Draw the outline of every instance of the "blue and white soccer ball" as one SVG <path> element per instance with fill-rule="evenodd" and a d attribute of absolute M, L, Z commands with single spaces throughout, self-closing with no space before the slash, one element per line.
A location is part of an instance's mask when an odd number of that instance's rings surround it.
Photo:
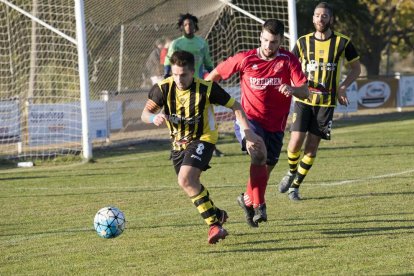
<path fill-rule="evenodd" d="M 94 227 L 98 235 L 103 238 L 114 238 L 122 234 L 125 228 L 126 221 L 124 215 L 122 211 L 115 207 L 104 207 L 97 212 L 94 219 Z"/>

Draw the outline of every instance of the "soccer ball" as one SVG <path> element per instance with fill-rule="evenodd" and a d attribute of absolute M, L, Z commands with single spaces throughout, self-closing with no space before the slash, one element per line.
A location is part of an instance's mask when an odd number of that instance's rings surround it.
<path fill-rule="evenodd" d="M 97 212 L 94 218 L 94 227 L 98 235 L 103 238 L 114 238 L 122 234 L 125 228 L 125 224 L 126 222 L 125 217 L 122 211 L 115 207 L 104 207 Z"/>

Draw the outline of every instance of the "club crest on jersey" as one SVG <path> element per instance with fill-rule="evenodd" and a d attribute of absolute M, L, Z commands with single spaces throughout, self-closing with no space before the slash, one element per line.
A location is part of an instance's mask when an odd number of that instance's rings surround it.
<path fill-rule="evenodd" d="M 275 73 L 277 73 L 283 71 L 283 63 L 277 63 L 276 65 L 275 63 L 274 69 L 273 69 Z"/>
<path fill-rule="evenodd" d="M 252 67 L 253 70 L 257 70 L 258 69 L 258 65 L 257 64 L 253 64 Z"/>

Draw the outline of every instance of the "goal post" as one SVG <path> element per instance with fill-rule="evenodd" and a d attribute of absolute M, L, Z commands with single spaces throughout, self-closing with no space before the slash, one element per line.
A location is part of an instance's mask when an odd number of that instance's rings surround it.
<path fill-rule="evenodd" d="M 63 156 L 81 153 L 85 160 L 92 159 L 92 146 L 114 146 L 151 140 L 168 139 L 168 130 L 143 123 L 140 116 L 147 100 L 151 84 L 147 60 L 159 39 L 163 40 L 174 39 L 182 35 L 177 26 L 178 15 L 189 12 L 197 17 L 199 29 L 196 35 L 207 39 L 214 66 L 238 52 L 259 47 L 261 26 L 266 19 L 277 18 L 285 24 L 286 32 L 282 47 L 292 49 L 296 35 L 294 0 L 141 0 L 137 1 L 125 0 L 0 0 L 0 158 L 16 158 L 25 159 L 52 156 Z M 234 76 L 220 83 L 235 99 L 240 99 L 239 76 Z M 216 107 L 216 117 L 221 124 L 219 132 L 227 131 L 223 128 L 224 122 L 232 122 L 232 112 L 224 107 Z"/>
<path fill-rule="evenodd" d="M 292 49 L 296 42 L 297 38 L 297 27 L 296 8 L 296 4 L 295 0 L 287 0 L 288 4 L 288 27 L 289 33 L 284 32 L 284 36 L 289 39 L 290 50 L 291 49 Z M 232 3 L 232 1 L 228 0 L 219 0 L 222 2 L 232 8 L 236 10 L 253 19 L 263 25 L 264 21 L 264 20 L 243 9 Z"/>
<path fill-rule="evenodd" d="M 83 156 L 84 160 L 89 161 L 92 157 L 92 145 L 89 133 L 89 86 L 88 65 L 87 54 L 86 33 L 84 11 L 84 5 L 83 0 L 75 0 L 76 29 L 77 46 L 78 54 L 80 89 L 81 119 L 82 117 L 82 148 Z"/>
<path fill-rule="evenodd" d="M 89 131 L 89 102 L 88 65 L 86 51 L 86 31 L 84 21 L 84 11 L 83 0 L 78 0 L 61 2 L 48 0 L 17 1 L 0 0 L 1 11 L 0 16 L 0 45 L 2 50 L 0 62 L 0 117 L 0 156 L 24 159 L 82 153 L 83 159 L 88 160 L 92 158 L 92 149 Z M 10 99 L 15 99 L 15 105 L 11 107 L 9 103 Z M 11 109 L 17 109 L 17 112 L 10 112 Z M 3 58 L 7 56 L 11 59 Z"/>

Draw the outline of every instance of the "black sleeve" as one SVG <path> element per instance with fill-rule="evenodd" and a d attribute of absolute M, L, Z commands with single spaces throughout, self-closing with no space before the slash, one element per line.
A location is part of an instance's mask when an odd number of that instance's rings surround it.
<path fill-rule="evenodd" d="M 349 61 L 353 60 L 359 56 L 354 46 L 351 41 L 350 41 L 347 45 L 345 49 L 345 57 L 347 61 Z"/>
<path fill-rule="evenodd" d="M 148 100 L 149 99 L 156 103 L 158 106 L 162 108 L 164 105 L 163 93 L 157 83 L 156 85 L 155 83 L 149 92 L 148 96 Z"/>
<path fill-rule="evenodd" d="M 293 49 L 292 48 L 292 52 L 298 59 L 300 56 L 299 50 L 297 45 L 296 43 Z"/>
<path fill-rule="evenodd" d="M 213 82 L 209 99 L 211 104 L 216 104 L 220 105 L 225 106 L 231 98 L 231 96 L 219 85 L 215 82 Z"/>

